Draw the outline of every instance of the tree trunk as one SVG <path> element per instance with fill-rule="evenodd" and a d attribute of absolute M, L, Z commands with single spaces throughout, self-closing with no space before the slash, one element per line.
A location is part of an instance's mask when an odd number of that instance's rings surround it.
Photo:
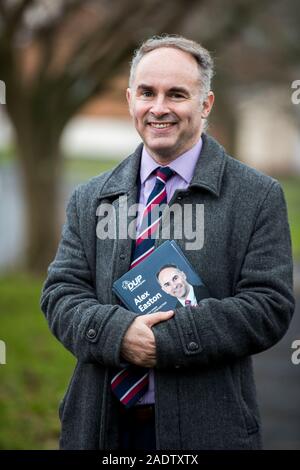
<path fill-rule="evenodd" d="M 236 101 L 233 97 L 228 83 L 222 83 L 219 77 L 215 77 L 213 84 L 213 89 L 215 93 L 215 105 L 213 109 L 211 123 L 212 121 L 212 132 L 216 138 L 220 141 L 225 148 L 227 152 L 236 158 L 239 158 L 236 154 L 236 139 L 237 127 L 236 112 L 237 114 L 236 105 Z"/>
<path fill-rule="evenodd" d="M 53 258 L 55 254 L 57 247 L 60 229 L 59 211 L 60 197 L 60 191 L 61 161 L 59 149 L 59 138 L 55 139 L 49 142 L 45 139 L 43 142 L 39 141 L 38 133 L 37 129 L 37 136 L 31 136 L 30 145 L 19 142 L 18 148 L 19 160 L 22 173 L 23 189 L 26 210 L 25 267 L 26 271 L 36 274 L 45 274 L 47 267 Z"/>

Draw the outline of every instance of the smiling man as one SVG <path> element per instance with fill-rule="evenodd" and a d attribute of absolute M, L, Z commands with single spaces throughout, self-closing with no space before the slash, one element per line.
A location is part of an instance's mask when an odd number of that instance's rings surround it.
<path fill-rule="evenodd" d="M 261 428 L 253 377 L 251 356 L 273 346 L 287 330 L 294 308 L 290 236 L 283 193 L 277 181 L 252 169 L 230 157 L 221 145 L 203 130 L 214 101 L 211 85 L 213 62 L 207 50 L 193 41 L 181 37 L 165 36 L 148 39 L 136 52 L 132 62 L 127 96 L 130 112 L 143 143 L 115 169 L 98 176 L 75 190 L 68 205 L 67 216 L 56 258 L 50 266 L 42 296 L 41 305 L 53 333 L 77 359 L 77 365 L 59 411 L 62 425 L 60 444 L 62 449 L 99 449 L 146 450 L 261 449 Z M 196 217 L 198 204 L 204 206 L 204 243 L 201 249 L 190 248 L 185 233 L 177 241 L 195 271 L 199 273 L 211 294 L 196 305 L 180 305 L 173 311 L 142 315 L 129 311 L 119 303 L 112 290 L 112 284 L 132 267 L 139 264 L 163 242 L 160 229 L 164 222 L 163 209 L 167 205 L 194 210 L 188 220 L 193 231 L 199 222 Z M 114 215 L 124 212 L 124 199 L 130 209 L 140 203 L 136 220 L 128 213 L 128 227 L 135 223 L 136 239 L 120 236 L 117 230 L 102 235 L 97 229 L 103 208 L 111 207 Z M 189 290 L 182 276 L 181 297 Z M 170 224 L 174 234 L 174 220 L 170 218 Z"/>
<path fill-rule="evenodd" d="M 179 269 L 176 265 L 172 264 L 166 264 L 160 268 L 156 275 L 157 280 L 160 285 L 162 290 L 168 294 L 178 299 L 177 307 L 189 305 L 194 306 L 198 305 L 198 299 L 210 297 L 207 289 L 204 285 L 199 286 L 195 286 L 191 285 L 188 281 L 185 273 Z"/>
<path fill-rule="evenodd" d="M 146 148 L 153 160 L 163 165 L 170 163 L 189 150 L 199 141 L 203 129 L 204 119 L 208 116 L 213 104 L 214 96 L 212 92 L 206 90 L 203 86 L 198 64 L 192 55 L 176 48 L 158 48 L 147 53 L 143 58 L 142 62 L 131 71 L 130 87 L 127 91 L 127 97 L 131 114 L 134 120 L 135 126 L 145 144 Z M 209 64 L 209 55 L 207 59 Z"/>
<path fill-rule="evenodd" d="M 197 305 L 197 300 L 194 291 L 193 286 L 187 282 L 186 274 L 173 265 L 165 265 L 158 271 L 157 278 L 162 290 L 172 296 L 177 298 L 180 304 L 185 305 L 185 301 L 189 301 L 193 305 Z"/>

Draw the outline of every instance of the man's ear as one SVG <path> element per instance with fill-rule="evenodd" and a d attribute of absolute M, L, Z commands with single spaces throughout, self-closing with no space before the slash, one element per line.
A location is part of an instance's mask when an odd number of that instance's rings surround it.
<path fill-rule="evenodd" d="M 129 111 L 130 115 L 133 116 L 132 107 L 132 92 L 131 88 L 127 88 L 126 93 L 126 98 L 128 103 Z"/>
<path fill-rule="evenodd" d="M 215 97 L 213 92 L 211 90 L 203 102 L 201 116 L 204 119 L 206 119 L 209 115 L 213 106 Z"/>

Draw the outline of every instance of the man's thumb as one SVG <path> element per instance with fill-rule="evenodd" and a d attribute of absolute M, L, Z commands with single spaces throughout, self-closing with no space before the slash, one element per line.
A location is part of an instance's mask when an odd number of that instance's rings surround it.
<path fill-rule="evenodd" d="M 151 314 L 148 315 L 147 321 L 147 325 L 151 327 L 152 326 L 160 322 L 167 320 L 173 316 L 174 312 L 173 310 L 169 310 L 171 311 L 162 312 L 158 312 Z"/>

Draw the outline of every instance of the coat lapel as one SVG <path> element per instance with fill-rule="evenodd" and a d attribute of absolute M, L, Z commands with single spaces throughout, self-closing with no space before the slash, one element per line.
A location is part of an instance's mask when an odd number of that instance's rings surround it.
<path fill-rule="evenodd" d="M 131 253 L 134 241 L 128 235 L 128 226 L 134 227 L 136 217 L 136 213 L 132 212 L 128 217 L 128 209 L 137 203 L 139 170 L 142 145 L 140 145 L 135 152 L 114 169 L 98 193 L 99 208 L 105 204 L 112 207 L 111 215 L 107 217 L 107 225 L 114 226 L 114 233 L 103 240 L 97 235 L 97 259 L 100 260 L 97 272 L 99 281 L 98 284 L 103 285 L 101 281 L 105 276 L 105 284 L 111 286 L 107 291 L 99 293 L 107 303 L 117 303 L 118 301 L 111 289 L 113 282 L 127 272 L 130 268 Z"/>
<path fill-rule="evenodd" d="M 205 189 L 217 196 L 220 195 L 222 179 L 225 167 L 226 160 L 225 156 L 226 156 L 224 148 L 214 139 L 210 136 L 206 134 L 202 134 L 203 144 L 202 148 L 189 189 L 195 189 L 200 188 Z"/>

